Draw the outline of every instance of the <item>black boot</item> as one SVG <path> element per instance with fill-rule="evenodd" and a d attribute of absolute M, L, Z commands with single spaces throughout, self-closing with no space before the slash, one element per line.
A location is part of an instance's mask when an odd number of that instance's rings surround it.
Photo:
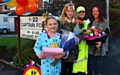
<path fill-rule="evenodd" d="M 89 71 L 88 74 L 89 75 L 93 75 L 94 74 L 93 71 Z"/>
<path fill-rule="evenodd" d="M 79 72 L 78 75 L 87 75 L 85 73 L 81 72 Z"/>

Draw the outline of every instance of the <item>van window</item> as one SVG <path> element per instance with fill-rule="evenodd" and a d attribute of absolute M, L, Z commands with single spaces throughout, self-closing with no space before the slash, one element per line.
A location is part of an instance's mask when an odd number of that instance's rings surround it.
<path fill-rule="evenodd" d="M 7 17 L 3 17 L 3 22 L 7 22 L 8 20 L 8 18 Z"/>

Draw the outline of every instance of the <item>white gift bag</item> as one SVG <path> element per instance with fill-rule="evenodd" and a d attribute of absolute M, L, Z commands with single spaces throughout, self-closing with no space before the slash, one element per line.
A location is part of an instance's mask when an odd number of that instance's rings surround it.
<path fill-rule="evenodd" d="M 74 28 L 74 32 L 75 36 L 79 36 L 80 34 L 80 32 L 81 34 L 83 30 L 79 28 L 79 25 L 77 23 L 76 26 Z"/>

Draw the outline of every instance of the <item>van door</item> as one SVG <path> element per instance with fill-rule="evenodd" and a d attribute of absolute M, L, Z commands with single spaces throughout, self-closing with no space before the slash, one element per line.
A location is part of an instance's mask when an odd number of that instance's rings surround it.
<path fill-rule="evenodd" d="M 10 30 L 11 32 L 15 32 L 14 22 L 14 18 L 9 18 Z"/>

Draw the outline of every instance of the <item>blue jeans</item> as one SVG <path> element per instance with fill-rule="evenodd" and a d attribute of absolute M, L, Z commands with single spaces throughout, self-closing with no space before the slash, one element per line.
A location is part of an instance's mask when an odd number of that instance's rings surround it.
<path fill-rule="evenodd" d="M 94 71 L 96 75 L 97 74 L 100 74 L 101 69 L 102 65 L 102 60 L 103 56 L 99 56 L 89 55 L 88 58 L 88 71 Z"/>

